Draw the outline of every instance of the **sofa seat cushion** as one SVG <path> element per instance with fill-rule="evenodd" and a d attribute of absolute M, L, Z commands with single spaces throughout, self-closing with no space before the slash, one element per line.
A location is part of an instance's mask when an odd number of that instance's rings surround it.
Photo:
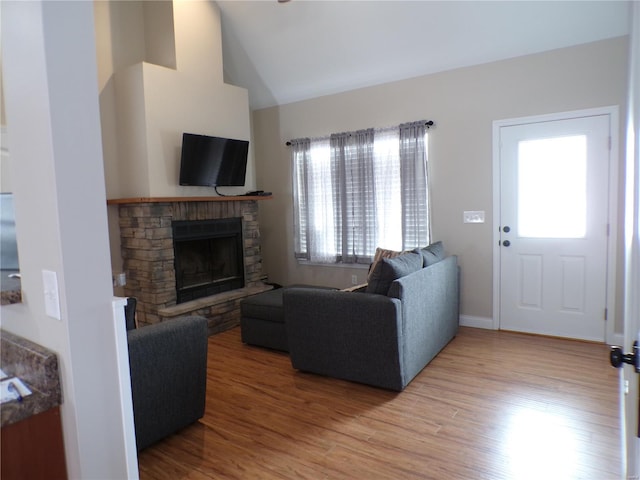
<path fill-rule="evenodd" d="M 420 254 L 413 252 L 408 252 L 393 258 L 382 258 L 376 265 L 367 285 L 366 292 L 371 293 L 386 295 L 393 281 L 404 276 L 408 275 L 421 269 L 423 265 L 423 260 Z"/>

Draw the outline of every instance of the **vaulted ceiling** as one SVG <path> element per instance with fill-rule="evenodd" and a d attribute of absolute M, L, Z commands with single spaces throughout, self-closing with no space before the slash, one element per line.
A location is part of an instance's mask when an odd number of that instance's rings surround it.
<path fill-rule="evenodd" d="M 629 31 L 629 1 L 596 1 L 346 1 L 292 0 L 283 4 L 275 0 L 247 1 L 217 1 L 221 9 L 225 81 L 248 89 L 252 110 L 422 75 L 626 35 Z"/>

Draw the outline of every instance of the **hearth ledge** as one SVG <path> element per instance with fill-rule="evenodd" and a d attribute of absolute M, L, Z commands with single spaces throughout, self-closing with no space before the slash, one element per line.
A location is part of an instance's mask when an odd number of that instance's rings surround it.
<path fill-rule="evenodd" d="M 171 318 L 180 316 L 190 314 L 198 310 L 231 301 L 254 295 L 273 289 L 272 285 L 258 285 L 260 286 L 247 287 L 200 298 L 190 301 L 171 306 L 158 309 L 158 315 L 162 318 Z"/>

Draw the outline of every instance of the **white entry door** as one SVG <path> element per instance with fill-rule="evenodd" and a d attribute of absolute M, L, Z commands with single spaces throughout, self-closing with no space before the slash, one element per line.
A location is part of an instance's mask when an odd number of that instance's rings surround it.
<path fill-rule="evenodd" d="M 605 114 L 568 119 L 504 126 L 499 130 L 500 152 L 500 319 L 500 329 L 599 341 L 605 341 L 605 323 L 607 275 L 608 205 L 610 116 Z"/>

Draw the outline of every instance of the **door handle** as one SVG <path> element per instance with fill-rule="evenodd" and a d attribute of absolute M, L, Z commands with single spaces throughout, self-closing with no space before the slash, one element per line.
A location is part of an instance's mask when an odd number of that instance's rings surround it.
<path fill-rule="evenodd" d="M 611 346 L 610 353 L 610 362 L 613 367 L 620 368 L 624 362 L 625 363 L 633 365 L 637 373 L 640 373 L 640 349 L 637 341 L 635 341 L 633 345 L 633 353 L 624 354 L 622 348 L 618 346 Z"/>
<path fill-rule="evenodd" d="M 509 247 L 511 243 L 510 242 L 509 240 L 504 240 L 502 243 L 503 246 L 505 247 Z"/>

